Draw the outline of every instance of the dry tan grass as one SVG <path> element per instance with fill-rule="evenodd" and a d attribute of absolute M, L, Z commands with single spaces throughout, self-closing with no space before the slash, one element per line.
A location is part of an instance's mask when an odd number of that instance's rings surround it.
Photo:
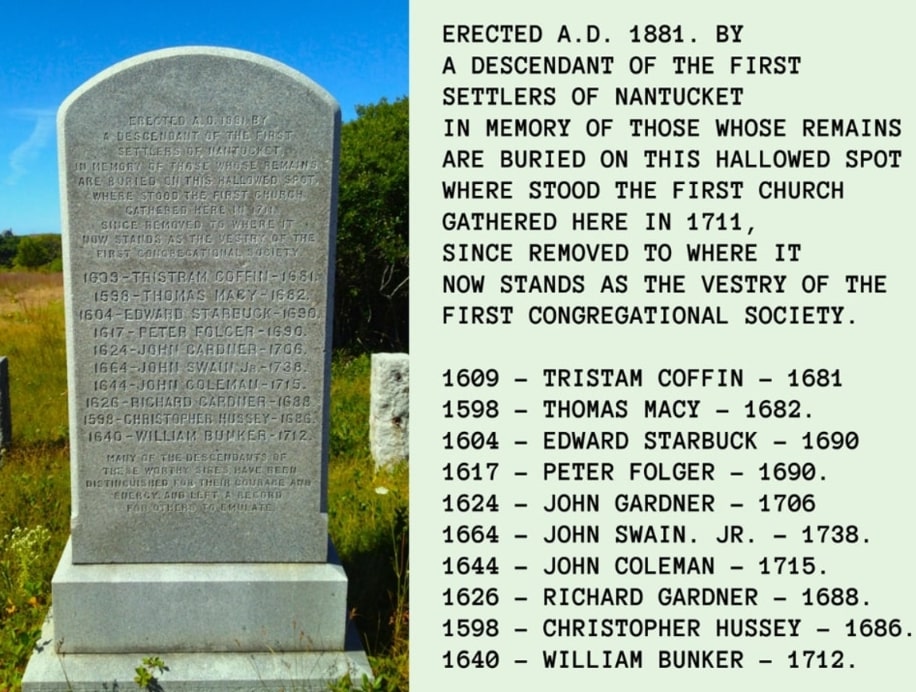
<path fill-rule="evenodd" d="M 44 305 L 63 299 L 62 273 L 35 273 L 13 272 L 11 273 L 0 273 L 0 316 L 15 316 L 28 310 L 30 306 Z"/>
<path fill-rule="evenodd" d="M 0 356 L 8 357 L 10 380 L 10 394 L 13 424 L 13 438 L 16 445 L 50 440 L 61 441 L 66 439 L 68 426 L 67 417 L 65 335 L 62 280 L 62 274 L 16 273 L 0 273 Z"/>

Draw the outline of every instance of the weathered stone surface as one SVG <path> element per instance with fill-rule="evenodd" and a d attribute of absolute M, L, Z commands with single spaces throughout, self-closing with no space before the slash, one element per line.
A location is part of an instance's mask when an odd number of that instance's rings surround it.
<path fill-rule="evenodd" d="M 56 628 L 63 636 L 59 649 L 63 654 L 136 652 L 141 653 L 199 652 L 330 651 L 343 650 L 345 641 L 347 578 L 336 556 L 329 563 L 235 564 L 187 563 L 175 564 L 73 565 L 69 543 L 54 578 L 53 588 Z"/>
<path fill-rule="evenodd" d="M 339 108 L 326 92 L 299 73 L 266 58 L 229 49 L 193 48 L 157 51 L 117 64 L 83 85 L 64 102 L 59 117 L 70 388 L 73 501 L 73 560 L 77 563 L 210 562 L 322 562 L 327 557 L 326 488 L 327 391 L 330 347 Z"/>
<path fill-rule="evenodd" d="M 296 651 L 197 653 L 171 653 L 161 656 L 170 670 L 157 676 L 162 689 L 171 692 L 245 692 L 291 690 L 299 692 L 326 692 L 330 684 L 348 674 L 353 681 L 361 681 L 363 674 L 371 677 L 372 672 L 355 632 L 349 631 L 346 649 L 339 651 Z M 135 653 L 112 653 L 61 655 L 53 649 L 56 637 L 53 612 L 42 630 L 42 635 L 22 682 L 23 692 L 99 692 L 136 689 L 134 671 L 142 657 Z"/>
<path fill-rule="evenodd" d="M 371 453 L 377 465 L 383 465 L 408 458 L 409 454 L 409 355 L 401 353 L 380 353 L 372 355 L 371 364 L 370 407 L 369 428 Z"/>
<path fill-rule="evenodd" d="M 328 544 L 326 507 L 327 425 L 339 111 L 332 98 L 302 75 L 266 58 L 228 49 L 192 48 L 158 51 L 120 63 L 89 81 L 64 102 L 59 117 L 71 430 L 72 535 L 52 581 L 53 611 L 23 678 L 23 692 L 116 689 L 128 684 L 142 655 L 162 654 L 171 670 L 161 678 L 164 689 L 176 691 L 282 689 L 322 690 L 348 672 L 357 680 L 371 672 L 365 656 L 346 633 L 346 576 Z"/>

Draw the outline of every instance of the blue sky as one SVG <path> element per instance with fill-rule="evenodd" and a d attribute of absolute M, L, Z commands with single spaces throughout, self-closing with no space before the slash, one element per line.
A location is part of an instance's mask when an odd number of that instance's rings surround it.
<path fill-rule="evenodd" d="M 204 2 L 199 0 L 143 2 L 96 1 L 48 3 L 22 1 L 2 3 L 0 22 L 4 29 L 0 60 L 0 230 L 11 228 L 18 235 L 60 231 L 56 140 L 56 110 L 67 95 L 92 76 L 119 61 L 150 50 L 183 45 L 207 45 L 231 47 L 259 53 L 295 68 L 328 90 L 340 103 L 344 122 L 355 117 L 355 106 L 408 95 L 408 0 L 359 0 L 314 2 L 281 0 Z"/>

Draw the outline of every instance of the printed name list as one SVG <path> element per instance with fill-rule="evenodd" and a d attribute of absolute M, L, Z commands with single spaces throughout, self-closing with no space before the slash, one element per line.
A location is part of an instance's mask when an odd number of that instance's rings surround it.
<path fill-rule="evenodd" d="M 486 21 L 486 10 L 460 12 L 462 19 L 422 16 L 414 112 L 412 246 L 414 388 L 412 617 L 414 680 L 476 684 L 623 684 L 625 689 L 661 681 L 710 690 L 823 684 L 845 692 L 904 668 L 912 650 L 916 605 L 901 569 L 912 512 L 899 486 L 912 477 L 903 407 L 913 384 L 903 346 L 911 290 L 906 186 L 910 113 L 892 50 L 846 18 L 839 22 L 869 45 L 852 57 L 838 27 L 804 17 L 784 31 L 766 14 L 728 11 L 590 13 L 575 3 L 562 14 L 517 7 L 511 21 Z"/>

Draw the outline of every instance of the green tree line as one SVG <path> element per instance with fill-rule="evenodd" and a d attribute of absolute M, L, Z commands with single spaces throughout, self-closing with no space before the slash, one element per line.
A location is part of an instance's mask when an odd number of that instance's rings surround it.
<path fill-rule="evenodd" d="M 392 102 L 382 101 L 374 105 L 357 107 L 357 118 L 341 126 L 341 136 L 335 305 L 335 346 L 357 351 L 406 350 L 408 346 L 408 230 L 409 226 L 408 201 L 408 99 L 404 98 Z"/>
<path fill-rule="evenodd" d="M 62 263 L 61 238 L 56 234 L 44 234 L 24 236 L 16 236 L 10 228 L 0 232 L 0 268 L 10 269 L 17 268 L 32 270 L 61 271 Z"/>
<path fill-rule="evenodd" d="M 384 99 L 376 104 L 357 107 L 357 118 L 342 125 L 341 138 L 334 322 L 334 346 L 355 352 L 390 350 L 407 350 L 408 344 L 408 101 L 406 97 L 390 102 Z M 0 269 L 14 269 L 61 271 L 61 236 L 54 234 L 16 236 L 11 229 L 0 232 Z"/>

